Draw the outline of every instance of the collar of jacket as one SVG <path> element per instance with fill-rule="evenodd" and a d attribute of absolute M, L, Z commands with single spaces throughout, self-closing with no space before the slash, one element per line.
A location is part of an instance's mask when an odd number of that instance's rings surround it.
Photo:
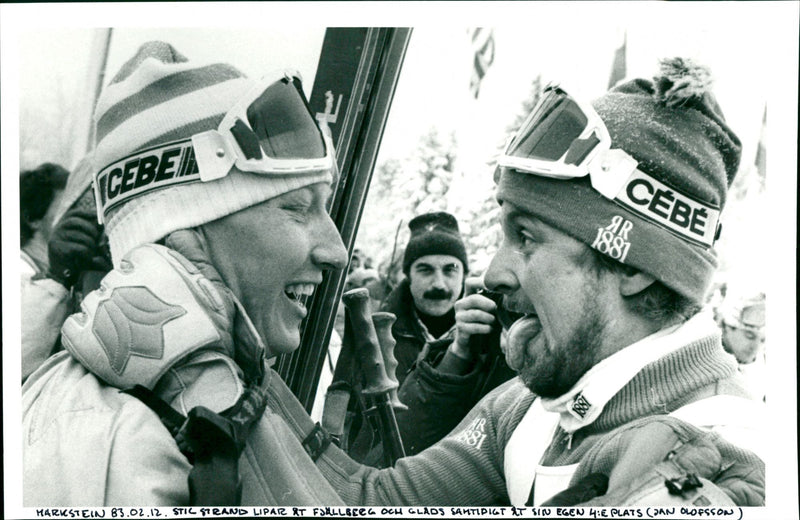
<path fill-rule="evenodd" d="M 578 380 L 569 391 L 556 398 L 542 398 L 542 405 L 547 411 L 561 413 L 560 426 L 568 432 L 573 432 L 591 423 L 599 416 L 607 402 L 628 382 L 647 365 L 664 357 L 695 340 L 711 335 L 718 330 L 710 312 L 700 312 L 684 323 L 663 329 L 620 350 L 596 364 Z"/>
<path fill-rule="evenodd" d="M 587 432 L 594 431 L 607 431 L 646 415 L 670 413 L 705 393 L 729 393 L 735 395 L 746 395 L 745 390 L 736 382 L 736 360 L 723 351 L 719 333 L 715 332 L 686 343 L 680 348 L 647 365 L 610 399 L 597 419 L 590 425 L 585 428 Z"/>

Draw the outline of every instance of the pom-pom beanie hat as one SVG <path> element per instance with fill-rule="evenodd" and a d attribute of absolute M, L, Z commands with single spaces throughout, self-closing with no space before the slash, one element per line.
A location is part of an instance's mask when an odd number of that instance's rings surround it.
<path fill-rule="evenodd" d="M 216 129 L 227 112 L 256 83 L 228 64 L 195 65 L 168 44 L 156 41 L 145 43 L 130 60 L 126 62 L 99 97 L 95 112 L 96 146 L 94 154 L 95 184 L 99 171 L 136 153 L 190 138 L 195 134 Z M 245 172 L 233 167 L 228 175 L 215 180 L 203 182 L 199 180 L 159 187 L 157 174 L 176 175 L 198 170 L 190 154 L 178 153 L 177 149 L 162 151 L 161 162 L 169 165 L 169 171 L 143 175 L 143 164 L 125 169 L 125 175 L 115 180 L 116 186 L 137 187 L 147 184 L 140 194 L 106 210 L 103 216 L 114 263 L 118 265 L 123 255 L 138 245 L 157 241 L 174 231 L 198 226 L 296 189 L 320 182 L 331 182 L 331 172 L 327 170 L 268 176 Z"/>
<path fill-rule="evenodd" d="M 542 220 L 616 260 L 649 274 L 679 293 L 698 303 L 703 301 L 718 263 L 713 244 L 721 230 L 716 218 L 724 207 L 727 190 L 736 175 L 741 155 L 741 142 L 726 123 L 714 96 L 708 89 L 710 82 L 708 70 L 685 59 L 662 60 L 660 74 L 652 81 L 636 79 L 617 86 L 591 104 L 610 133 L 611 147 L 624 150 L 638 162 L 637 171 L 646 175 L 633 175 L 613 201 L 593 189 L 588 176 L 564 181 L 503 168 L 498 170 L 498 200 L 510 202 L 525 209 Z"/>
<path fill-rule="evenodd" d="M 465 246 L 460 235 L 457 221 L 453 215 L 445 212 L 433 212 L 416 216 L 409 222 L 410 236 L 404 255 L 403 266 L 403 272 L 408 276 L 410 267 L 418 258 L 429 255 L 447 255 L 455 257 L 462 262 L 465 274 L 468 270 L 468 264 Z"/>

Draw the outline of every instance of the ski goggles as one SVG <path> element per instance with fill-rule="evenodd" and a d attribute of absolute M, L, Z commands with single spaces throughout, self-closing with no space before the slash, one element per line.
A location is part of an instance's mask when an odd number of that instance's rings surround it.
<path fill-rule="evenodd" d="M 216 129 L 193 135 L 189 138 L 138 151 L 101 169 L 95 177 L 95 193 L 100 223 L 107 211 L 130 199 L 156 189 L 191 182 L 207 182 L 223 178 L 235 167 L 242 171 L 262 175 L 288 176 L 334 169 L 333 147 L 329 136 L 321 130 L 308 105 L 299 73 L 292 71 L 280 71 L 264 77 L 233 105 Z"/>
<path fill-rule="evenodd" d="M 611 138 L 603 121 L 592 107 L 575 99 L 559 86 L 551 84 L 546 87 L 538 104 L 511 140 L 503 153 L 498 159 L 498 167 L 512 169 L 520 172 L 557 179 L 571 179 L 589 176 L 592 187 L 604 197 L 618 204 L 691 242 L 705 246 L 712 246 L 719 234 L 719 209 L 666 185 L 638 168 L 638 162 L 622 149 L 611 148 Z"/>
<path fill-rule="evenodd" d="M 604 124 L 592 107 L 575 99 L 557 85 L 550 84 L 546 87 L 539 102 L 509 143 L 504 153 L 498 160 L 499 166 L 542 176 L 560 179 L 580 178 L 588 174 L 593 187 L 607 198 L 613 199 L 629 176 L 635 170 L 638 163 L 623 150 L 611 148 L 611 138 Z"/>

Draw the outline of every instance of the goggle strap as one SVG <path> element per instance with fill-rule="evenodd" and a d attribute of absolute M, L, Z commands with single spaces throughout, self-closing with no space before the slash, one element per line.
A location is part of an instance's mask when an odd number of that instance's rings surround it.
<path fill-rule="evenodd" d="M 95 178 L 95 192 L 98 209 L 104 215 L 111 208 L 147 192 L 172 185 L 202 181 L 195 155 L 195 150 L 191 138 L 156 146 L 134 153 L 107 166 L 98 172 Z"/>
<path fill-rule="evenodd" d="M 263 156 L 258 137 L 252 129 L 240 119 L 237 118 L 234 124 L 229 130 L 238 144 L 247 160 L 261 160 Z"/>
<path fill-rule="evenodd" d="M 637 170 L 638 162 L 621 149 L 611 149 L 600 151 L 586 165 L 593 188 L 599 192 L 608 199 L 614 200 L 630 179 L 632 174 Z"/>
<path fill-rule="evenodd" d="M 101 197 L 101 192 L 96 179 L 93 179 L 92 184 L 93 191 L 95 200 L 95 206 L 97 217 L 98 224 L 103 225 L 105 224 L 104 214 L 104 210 Z"/>
<path fill-rule="evenodd" d="M 215 130 L 211 130 L 192 136 L 192 142 L 195 152 L 195 157 L 200 173 L 200 178 L 204 183 L 225 177 L 230 171 L 236 159 L 236 152 L 231 147 L 224 137 Z"/>
<path fill-rule="evenodd" d="M 719 209 L 695 199 L 662 183 L 638 168 L 635 168 L 613 198 L 614 202 L 662 228 L 667 230 L 692 243 L 706 247 L 712 247 L 718 235 L 719 223 L 721 213 Z"/>

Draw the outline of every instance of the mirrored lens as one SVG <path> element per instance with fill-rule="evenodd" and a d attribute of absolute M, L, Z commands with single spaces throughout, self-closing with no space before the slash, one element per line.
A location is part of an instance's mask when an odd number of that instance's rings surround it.
<path fill-rule="evenodd" d="M 265 155 L 275 159 L 316 159 L 325 157 L 325 144 L 321 133 L 311 113 L 298 81 L 281 80 L 270 85 L 248 108 L 246 113 L 250 126 L 255 133 Z"/>
<path fill-rule="evenodd" d="M 514 141 L 506 153 L 511 156 L 552 161 L 557 161 L 564 155 L 586 127 L 588 120 L 578 105 L 563 91 L 556 89 L 546 93 L 544 98 L 532 115 L 518 132 Z"/>

